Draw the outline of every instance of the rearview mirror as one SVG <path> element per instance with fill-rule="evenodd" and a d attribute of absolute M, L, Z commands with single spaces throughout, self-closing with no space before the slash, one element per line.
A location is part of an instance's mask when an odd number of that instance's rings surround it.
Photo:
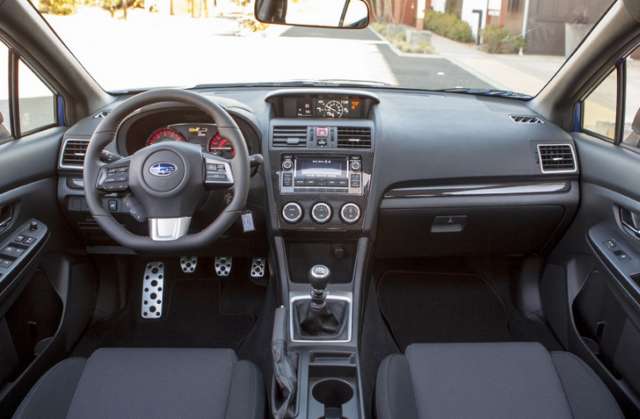
<path fill-rule="evenodd" d="M 367 4 L 361 0 L 255 0 L 255 16 L 258 21 L 271 24 L 283 24 L 297 26 L 305 26 L 335 28 L 362 29 L 369 24 L 369 12 Z"/>

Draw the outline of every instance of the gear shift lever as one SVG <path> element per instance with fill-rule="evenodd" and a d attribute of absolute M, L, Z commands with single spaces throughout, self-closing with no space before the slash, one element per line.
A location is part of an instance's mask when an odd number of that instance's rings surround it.
<path fill-rule="evenodd" d="M 308 280 L 311 286 L 311 299 L 305 313 L 301 318 L 300 328 L 310 336 L 330 335 L 337 333 L 341 324 L 328 305 L 326 300 L 326 289 L 330 279 L 330 269 L 324 265 L 314 265 L 309 271 L 308 276 Z"/>
<path fill-rule="evenodd" d="M 330 278 L 330 271 L 328 267 L 324 265 L 314 265 L 309 271 L 308 276 L 308 280 L 312 288 L 311 293 L 311 303 L 314 309 L 318 309 L 319 310 L 324 308 L 326 304 L 326 288 Z"/>

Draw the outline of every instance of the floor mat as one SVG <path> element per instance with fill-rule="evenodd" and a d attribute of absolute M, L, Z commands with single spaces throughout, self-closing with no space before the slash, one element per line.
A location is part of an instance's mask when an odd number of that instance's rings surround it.
<path fill-rule="evenodd" d="M 460 274 L 388 271 L 382 276 L 378 285 L 378 296 L 380 309 L 400 349 L 404 351 L 409 344 L 417 342 L 484 342 L 512 340 L 508 326 L 509 321 L 506 306 L 497 295 L 481 277 L 473 274 Z"/>
<path fill-rule="evenodd" d="M 228 314 L 223 312 L 222 284 L 218 279 L 182 279 L 165 284 L 169 295 L 165 299 L 165 313 L 161 320 L 142 320 L 138 314 L 140 293 L 134 293 L 129 302 L 127 310 L 114 319 L 94 325 L 84 336 L 74 351 L 74 355 L 87 356 L 99 347 L 229 347 L 237 350 L 244 338 L 249 334 L 255 323 L 255 313 Z M 251 296 L 251 306 L 255 300 L 255 290 Z M 259 292 L 264 293 L 264 288 L 259 287 Z M 229 279 L 226 281 L 234 281 L 243 279 Z M 241 297 L 235 296 L 236 301 Z"/>

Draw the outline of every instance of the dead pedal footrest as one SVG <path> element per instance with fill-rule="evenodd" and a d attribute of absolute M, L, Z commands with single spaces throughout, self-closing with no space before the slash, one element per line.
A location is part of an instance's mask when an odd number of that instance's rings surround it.
<path fill-rule="evenodd" d="M 145 319 L 158 319 L 162 316 L 163 298 L 165 271 L 165 266 L 163 262 L 150 262 L 146 264 L 143 279 L 141 309 L 141 316 Z"/>

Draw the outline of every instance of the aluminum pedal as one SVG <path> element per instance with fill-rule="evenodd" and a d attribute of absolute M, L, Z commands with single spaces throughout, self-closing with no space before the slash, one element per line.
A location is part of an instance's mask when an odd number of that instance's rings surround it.
<path fill-rule="evenodd" d="M 214 269 L 217 276 L 226 278 L 230 275 L 232 268 L 232 257 L 224 256 L 218 256 L 220 257 L 215 257 L 214 262 Z"/>
<path fill-rule="evenodd" d="M 181 256 L 179 261 L 182 272 L 185 273 L 190 274 L 195 272 L 197 267 L 198 258 L 195 256 L 183 256 L 182 258 Z"/>
<path fill-rule="evenodd" d="M 251 279 L 258 280 L 263 280 L 265 276 L 266 272 L 266 257 L 254 257 L 251 262 L 250 269 L 250 275 Z"/>
<path fill-rule="evenodd" d="M 148 262 L 145 268 L 143 279 L 141 314 L 142 318 L 147 319 L 157 319 L 162 316 L 163 296 L 164 287 L 165 269 L 164 263 L 160 262 Z"/>

